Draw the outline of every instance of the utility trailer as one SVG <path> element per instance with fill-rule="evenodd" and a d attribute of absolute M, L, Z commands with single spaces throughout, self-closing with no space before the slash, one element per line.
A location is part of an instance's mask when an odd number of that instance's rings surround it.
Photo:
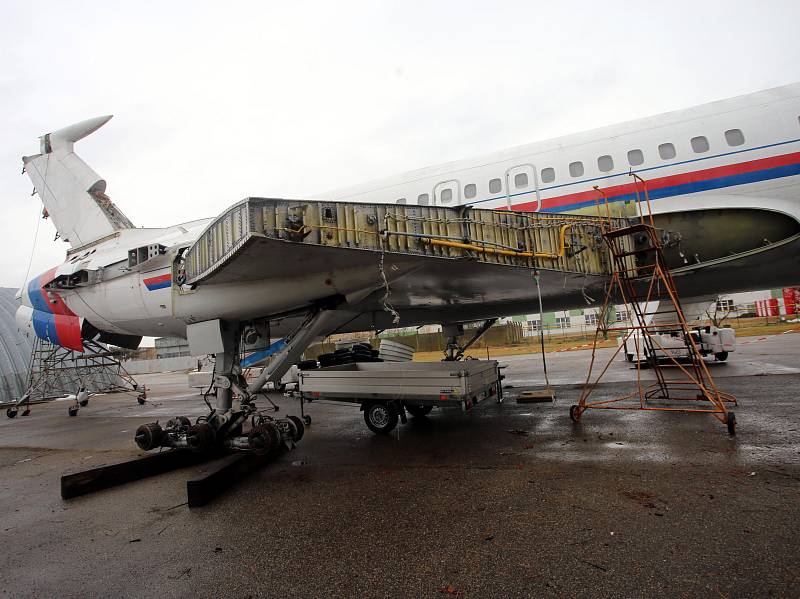
<path fill-rule="evenodd" d="M 458 408 L 466 412 L 480 402 L 490 398 L 502 402 L 502 390 L 500 370 L 496 360 L 466 360 L 464 361 L 375 363 L 363 362 L 299 371 L 297 389 L 292 394 L 300 396 L 302 410 L 304 402 L 322 400 L 360 404 L 366 425 L 375 433 L 386 434 L 393 430 L 399 421 L 406 422 L 406 411 L 413 416 L 426 416 L 434 407 Z"/>

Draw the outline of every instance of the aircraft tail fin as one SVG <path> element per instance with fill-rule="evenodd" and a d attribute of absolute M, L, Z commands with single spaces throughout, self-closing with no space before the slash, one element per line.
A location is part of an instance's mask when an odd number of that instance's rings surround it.
<path fill-rule="evenodd" d="M 113 203 L 105 193 L 106 182 L 78 156 L 73 151 L 74 143 L 95 131 L 111 119 L 111 115 L 86 120 L 40 137 L 41 154 L 23 157 L 24 170 L 28 175 L 44 205 L 47 215 L 52 219 L 60 237 L 74 248 L 108 235 L 120 229 L 133 228 L 133 224 Z"/>

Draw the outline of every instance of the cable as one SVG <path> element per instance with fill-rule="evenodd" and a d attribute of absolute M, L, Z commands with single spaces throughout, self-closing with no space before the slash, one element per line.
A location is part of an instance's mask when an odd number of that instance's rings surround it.
<path fill-rule="evenodd" d="M 25 277 L 20 287 L 24 287 L 29 279 L 32 263 L 36 248 L 38 238 L 38 234 L 40 225 L 42 219 L 39 215 L 38 209 L 37 212 L 37 218 L 33 243 L 29 259 L 29 261 Z"/>

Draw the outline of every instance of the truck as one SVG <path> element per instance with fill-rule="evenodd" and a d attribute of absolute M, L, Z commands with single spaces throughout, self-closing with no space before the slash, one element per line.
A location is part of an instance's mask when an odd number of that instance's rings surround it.
<path fill-rule="evenodd" d="M 631 333 L 621 336 L 618 341 L 623 347 L 622 351 L 626 360 L 630 362 L 638 361 L 645 362 L 655 359 L 662 360 L 671 357 L 677 360 L 685 360 L 690 358 L 690 346 L 685 339 L 681 330 L 648 334 L 651 340 L 652 354 L 644 342 L 643 331 L 638 330 Z M 693 327 L 690 333 L 702 357 L 713 355 L 717 361 L 725 362 L 736 347 L 736 335 L 733 329 L 709 325 Z"/>
<path fill-rule="evenodd" d="M 491 398 L 502 401 L 502 377 L 497 360 L 465 360 L 459 361 L 425 362 L 362 362 L 298 371 L 298 384 L 291 394 L 300 398 L 302 414 L 305 419 L 304 403 L 322 400 L 360 404 L 367 428 L 378 434 L 387 434 L 395 428 L 399 421 L 406 422 L 406 412 L 414 417 L 421 417 L 430 413 L 435 407 L 468 411 L 481 402 Z"/>

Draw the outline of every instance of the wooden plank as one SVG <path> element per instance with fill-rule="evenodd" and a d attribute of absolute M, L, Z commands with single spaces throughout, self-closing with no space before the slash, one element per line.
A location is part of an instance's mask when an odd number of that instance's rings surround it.
<path fill-rule="evenodd" d="M 62 499 L 68 499 L 142 479 L 177 469 L 198 464 L 213 458 L 217 455 L 202 454 L 181 449 L 165 451 L 160 453 L 115 464 L 95 468 L 61 477 L 61 495 Z"/>

